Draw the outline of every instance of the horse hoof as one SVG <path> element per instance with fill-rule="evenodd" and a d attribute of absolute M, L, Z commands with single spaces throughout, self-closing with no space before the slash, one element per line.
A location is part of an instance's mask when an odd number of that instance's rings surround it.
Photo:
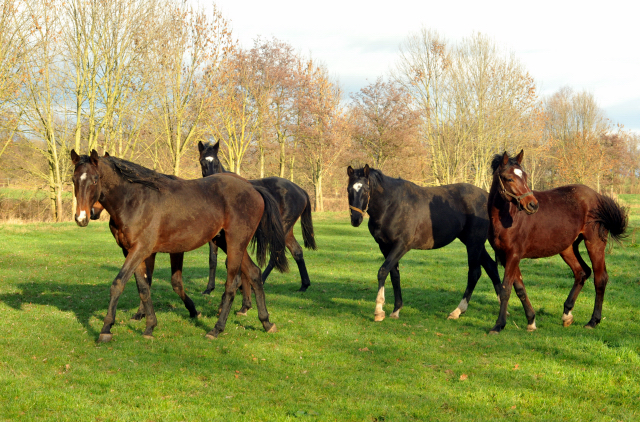
<path fill-rule="evenodd" d="M 301 292 L 305 292 L 308 288 L 310 286 L 301 286 L 299 290 L 297 291 Z"/>
<path fill-rule="evenodd" d="M 498 335 L 499 333 L 499 331 L 492 330 L 488 333 L 491 335 Z"/>
<path fill-rule="evenodd" d="M 595 327 L 588 324 L 583 327 L 586 329 L 594 329 Z"/>
<path fill-rule="evenodd" d="M 397 319 L 399 319 L 399 311 L 400 310 L 396 311 L 391 314 L 390 313 L 390 318 Z"/>
<path fill-rule="evenodd" d="M 527 331 L 531 332 L 536 330 L 537 328 L 535 322 L 529 325 L 527 325 Z"/>
<path fill-rule="evenodd" d="M 212 290 L 206 290 L 202 292 L 202 295 L 210 295 L 210 294 Z"/>
<path fill-rule="evenodd" d="M 241 310 L 235 313 L 237 314 L 235 315 L 240 316 L 247 316 L 247 311 L 245 310 Z"/>
<path fill-rule="evenodd" d="M 219 331 L 218 333 L 215 329 L 213 330 L 212 330 L 205 335 L 206 338 L 212 340 L 216 339 L 218 337 Z"/>
<path fill-rule="evenodd" d="M 278 331 L 276 325 L 274 324 L 272 324 L 271 329 L 270 327 L 267 331 L 267 333 L 276 333 Z"/>
<path fill-rule="evenodd" d="M 385 313 L 384 311 L 380 313 L 376 313 L 374 316 L 374 321 L 377 322 L 383 321 L 385 318 Z"/>
<path fill-rule="evenodd" d="M 147 334 L 143 334 L 143 338 L 151 340 L 155 339 L 154 338 L 154 336 L 152 335 Z"/>
<path fill-rule="evenodd" d="M 574 319 L 572 315 L 563 315 L 562 318 L 563 326 L 566 327 L 570 326 L 574 321 Z"/>
<path fill-rule="evenodd" d="M 113 336 L 113 334 L 109 333 L 107 334 L 103 333 L 99 335 L 99 337 L 98 342 L 105 343 L 109 342 L 112 340 Z"/>
<path fill-rule="evenodd" d="M 452 320 L 458 319 L 462 312 L 461 311 L 459 308 L 457 308 L 449 314 L 448 319 L 454 319 Z"/>
<path fill-rule="evenodd" d="M 145 316 L 146 315 L 139 313 L 135 313 L 131 318 L 131 320 L 138 321 L 142 320 Z"/>
<path fill-rule="evenodd" d="M 190 314 L 190 318 L 194 319 L 198 318 L 202 316 L 201 312 L 197 312 L 196 314 Z"/>

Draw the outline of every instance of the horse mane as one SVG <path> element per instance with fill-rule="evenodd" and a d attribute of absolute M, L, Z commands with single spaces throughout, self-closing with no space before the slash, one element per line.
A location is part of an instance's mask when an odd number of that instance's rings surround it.
<path fill-rule="evenodd" d="M 146 187 L 160 191 L 162 188 L 166 187 L 169 180 L 177 180 L 179 179 L 175 176 L 163 174 L 147 168 L 138 164 L 114 157 L 110 156 L 103 159 L 112 166 L 116 173 L 123 179 L 131 183 L 135 183 L 140 184 Z"/>
<path fill-rule="evenodd" d="M 493 158 L 491 163 L 492 173 L 496 173 L 495 172 L 501 164 L 503 158 L 503 154 L 495 154 Z M 513 157 L 509 157 L 508 161 L 508 165 L 518 165 L 518 164 L 517 160 Z"/>

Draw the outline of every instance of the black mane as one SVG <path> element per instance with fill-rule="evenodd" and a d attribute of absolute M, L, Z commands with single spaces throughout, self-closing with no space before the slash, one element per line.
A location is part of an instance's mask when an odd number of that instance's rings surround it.
<path fill-rule="evenodd" d="M 163 174 L 147 168 L 135 163 L 118 158 L 110 156 L 103 159 L 112 166 L 117 174 L 118 174 L 125 180 L 131 183 L 137 183 L 152 189 L 160 191 L 162 188 L 166 187 L 169 180 L 175 180 L 179 179 L 175 176 Z"/>

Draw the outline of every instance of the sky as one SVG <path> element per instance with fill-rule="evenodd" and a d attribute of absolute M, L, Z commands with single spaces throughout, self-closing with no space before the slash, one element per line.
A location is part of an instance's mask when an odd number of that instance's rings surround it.
<path fill-rule="evenodd" d="M 215 3 L 225 19 L 230 20 L 234 36 L 242 47 L 250 48 L 257 37 L 268 38 L 274 37 L 291 45 L 300 53 L 326 65 L 331 75 L 338 79 L 345 93 L 356 92 L 381 76 L 386 77 L 397 61 L 400 46 L 410 34 L 418 32 L 422 28 L 433 29 L 453 43 L 479 32 L 492 38 L 500 48 L 513 53 L 536 81 L 539 95 L 548 95 L 567 85 L 577 92 L 585 90 L 592 93 L 612 124 L 622 123 L 625 129 L 640 133 L 640 20 L 632 1 L 611 0 L 604 2 L 561 0 L 538 0 L 534 2 L 485 0 L 481 1 L 370 0 L 366 1 L 334 0 L 311 1 L 297 0 L 219 0 Z M 212 8 L 205 0 L 190 0 L 205 8 Z"/>

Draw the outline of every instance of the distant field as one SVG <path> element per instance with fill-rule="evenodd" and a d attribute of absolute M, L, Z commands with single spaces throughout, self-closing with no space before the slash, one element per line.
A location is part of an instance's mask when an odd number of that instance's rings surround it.
<path fill-rule="evenodd" d="M 16 188 L 0 188 L 0 199 L 4 198 L 8 199 L 21 200 L 31 200 L 35 199 L 40 200 L 49 198 L 49 194 L 48 191 L 42 190 L 32 190 Z M 73 194 L 69 191 L 65 191 L 63 194 L 63 198 L 71 198 Z"/>
<path fill-rule="evenodd" d="M 290 274 L 273 273 L 265 286 L 269 311 L 280 332 L 265 334 L 253 308 L 247 317 L 230 316 L 225 332 L 213 342 L 203 337 L 214 326 L 221 290 L 220 283 L 212 297 L 201 295 L 207 276 L 207 251 L 206 247 L 185 255 L 185 287 L 204 316 L 194 322 L 170 286 L 168 256 L 159 254 L 152 294 L 159 324 L 153 341 L 141 338 L 145 323 L 130 320 L 140 301 L 132 279 L 120 299 L 112 343 L 96 344 L 109 299 L 109 286 L 124 260 L 104 222 L 93 222 L 85 229 L 72 223 L 3 225 L 0 231 L 0 420 L 246 421 L 250 420 L 457 421 L 507 420 L 512 421 L 627 421 L 640 419 L 640 278 L 638 270 L 639 247 L 627 239 L 622 246 L 614 246 L 606 261 L 611 281 L 606 291 L 602 323 L 594 330 L 583 329 L 593 310 L 594 288 L 589 279 L 575 306 L 576 323 L 567 329 L 561 326 L 562 305 L 573 282 L 571 272 L 559 257 L 524 261 L 521 268 L 540 329 L 529 334 L 520 301 L 512 294 L 507 328 L 498 336 L 486 335 L 497 319 L 498 303 L 487 276 L 482 276 L 467 312 L 457 322 L 445 319 L 460 301 L 466 282 L 465 247 L 458 242 L 437 251 L 411 251 L 400 264 L 405 305 L 399 319 L 373 323 L 377 271 L 383 259 L 364 222 L 363 227 L 351 228 L 347 212 L 313 215 L 319 251 L 304 251 L 312 283 L 307 293 L 299 293 L 299 276 L 292 260 Z M 388 281 L 386 315 L 392 311 L 393 293 Z M 221 253 L 218 280 L 226 276 Z M 239 295 L 232 308 L 240 309 Z"/>

